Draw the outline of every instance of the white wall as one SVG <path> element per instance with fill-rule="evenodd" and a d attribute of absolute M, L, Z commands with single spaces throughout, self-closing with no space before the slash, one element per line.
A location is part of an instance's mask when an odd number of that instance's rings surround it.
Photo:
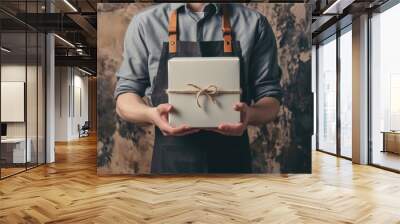
<path fill-rule="evenodd" d="M 88 119 L 88 78 L 84 76 L 80 71 L 75 68 L 69 67 L 56 67 L 55 100 L 55 125 L 56 129 L 55 138 L 56 141 L 67 141 L 79 138 L 78 125 L 83 125 Z"/>
<path fill-rule="evenodd" d="M 69 107 L 68 102 L 69 98 L 68 94 L 69 90 L 68 91 L 69 85 L 69 78 L 68 73 L 69 69 L 66 67 L 56 67 L 55 70 L 55 141 L 68 141 L 68 121 L 69 113 L 68 109 Z"/>
<path fill-rule="evenodd" d="M 7 122 L 7 137 L 12 138 L 24 138 L 26 135 L 31 145 L 29 146 L 32 151 L 32 161 L 35 162 L 37 157 L 40 163 L 44 163 L 45 137 L 45 132 L 44 128 L 45 124 L 44 111 L 44 105 L 45 93 L 43 80 L 44 76 L 41 66 L 36 66 L 21 64 L 3 64 L 1 67 L 1 82 L 24 82 L 26 86 L 26 107 L 24 102 L 20 112 L 25 113 L 25 111 L 27 116 L 25 121 L 19 122 Z M 13 113 L 13 111 L 6 111 L 8 110 L 12 110 L 12 108 L 3 107 L 1 110 Z M 24 94 L 24 90 L 20 90 L 20 94 Z M 3 95 L 2 95 L 2 97 L 8 97 Z"/>
<path fill-rule="evenodd" d="M 37 101 L 36 84 L 37 80 L 32 77 L 36 77 L 36 66 L 29 66 L 14 64 L 6 64 L 1 66 L 1 81 L 6 82 L 26 82 L 26 71 L 28 76 L 27 97 L 27 107 L 28 136 L 33 133 L 34 133 L 36 137 L 36 131 L 37 115 L 36 113 Z M 7 122 L 7 133 L 8 137 L 25 137 L 25 130 L 26 122 Z M 7 108 L 1 108 L 1 110 L 7 110 Z M 40 108 L 43 105 L 39 105 Z"/>
<path fill-rule="evenodd" d="M 75 70 L 73 87 L 74 86 L 73 96 L 74 102 L 73 101 L 74 108 L 72 109 L 73 113 L 72 126 L 71 124 L 72 130 L 71 135 L 75 137 L 75 138 L 79 136 L 78 129 L 78 125 L 83 125 L 85 121 L 88 121 L 88 78 L 86 77 L 80 76 L 83 74 L 79 72 L 77 76 L 76 71 L 78 70 Z"/>
<path fill-rule="evenodd" d="M 26 69 L 25 65 L 11 64 L 7 64 L 9 65 L 2 65 L 1 68 L 1 81 L 12 81 L 25 82 Z M 10 137 L 25 137 L 25 123 L 23 122 L 13 122 L 7 124 L 7 136 Z M 28 71 L 33 69 L 31 68 L 33 67 L 27 67 Z M 5 110 L 8 108 L 1 108 L 1 110 Z"/>

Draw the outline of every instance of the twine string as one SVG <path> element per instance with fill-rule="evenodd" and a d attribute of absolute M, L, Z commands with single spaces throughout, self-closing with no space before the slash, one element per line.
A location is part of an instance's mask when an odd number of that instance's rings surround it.
<path fill-rule="evenodd" d="M 203 95 L 207 96 L 207 98 L 215 104 L 216 102 L 215 97 L 220 94 L 240 94 L 242 90 L 221 90 L 215 85 L 211 84 L 206 87 L 207 88 L 202 88 L 197 85 L 190 83 L 189 83 L 185 85 L 192 87 L 192 90 L 182 89 L 183 90 L 169 89 L 167 90 L 167 94 L 195 94 L 196 98 L 196 103 L 199 108 L 201 108 L 201 105 L 199 101 L 200 96 Z"/>

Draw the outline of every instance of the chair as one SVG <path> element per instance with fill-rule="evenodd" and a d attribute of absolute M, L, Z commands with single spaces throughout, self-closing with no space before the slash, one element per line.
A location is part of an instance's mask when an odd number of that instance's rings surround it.
<path fill-rule="evenodd" d="M 85 122 L 80 128 L 80 125 L 78 125 L 79 137 L 79 138 L 84 137 L 90 136 L 89 135 L 90 125 L 89 121 L 85 121 Z"/>

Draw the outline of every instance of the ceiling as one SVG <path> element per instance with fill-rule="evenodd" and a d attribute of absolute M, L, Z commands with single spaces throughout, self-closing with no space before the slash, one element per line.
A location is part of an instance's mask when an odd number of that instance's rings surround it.
<path fill-rule="evenodd" d="M 44 41 L 37 41 L 39 40 L 43 40 L 43 34 L 33 33 L 2 33 L 1 40 L 2 46 L 11 51 L 8 52 L 1 51 L 2 57 L 2 62 L 13 64 L 26 64 L 24 63 L 33 64 L 41 63 L 42 58 L 44 54 L 45 45 Z"/>
<path fill-rule="evenodd" d="M 55 41 L 56 65 L 62 65 L 77 66 L 96 74 L 97 21 L 96 0 L 49 0 L 46 6 L 46 0 L 36 1 L 38 0 L 0 0 L 0 21 L 2 32 L 2 45 L 12 50 L 7 56 L 10 60 L 14 57 L 14 61 L 23 59 L 28 54 L 28 58 L 32 58 L 37 50 L 36 46 L 29 43 L 26 45 L 25 40 L 26 31 L 35 33 L 52 32 L 57 34 Z M 28 43 L 33 35 L 27 34 Z M 26 51 L 25 46 L 28 46 Z M 50 9 L 52 13 L 49 13 Z"/>
<path fill-rule="evenodd" d="M 356 17 L 364 13 L 372 12 L 390 0 L 312 0 L 313 8 L 312 31 L 313 43 L 314 45 L 326 39 L 334 34 L 339 30 L 351 24 L 354 17 Z"/>
<path fill-rule="evenodd" d="M 97 25 L 97 17 L 96 6 L 97 2 L 124 2 L 117 0 L 48 0 L 47 6 L 44 0 L 0 0 L 0 23 L 3 34 L 2 41 L 3 45 L 13 49 L 13 55 L 17 56 L 34 53 L 34 44 L 28 43 L 28 49 L 25 53 L 25 40 L 24 35 L 25 31 L 54 32 L 61 38 L 55 38 L 56 50 L 56 65 L 70 65 L 83 67 L 94 72 L 96 71 Z M 292 2 L 302 2 L 311 3 L 313 12 L 312 27 L 313 42 L 315 43 L 325 38 L 335 32 L 338 27 L 351 23 L 352 17 L 381 5 L 388 0 L 292 0 Z M 281 0 L 271 0 L 268 2 L 285 2 Z M 51 9 L 52 13 L 48 13 Z"/>

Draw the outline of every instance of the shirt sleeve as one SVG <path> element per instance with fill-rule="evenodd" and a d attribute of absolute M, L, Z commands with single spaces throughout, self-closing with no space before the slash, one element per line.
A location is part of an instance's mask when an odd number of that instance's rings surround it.
<path fill-rule="evenodd" d="M 123 61 L 117 73 L 116 74 L 117 78 L 117 82 L 114 95 L 115 99 L 121 94 L 130 92 L 135 93 L 142 97 L 144 96 L 146 90 L 150 85 L 149 75 L 148 68 L 148 51 L 144 41 L 143 28 L 139 22 L 138 17 L 133 17 L 132 21 L 128 27 L 125 37 L 124 46 Z"/>
<path fill-rule="evenodd" d="M 281 77 L 281 70 L 278 64 L 277 46 L 274 34 L 270 25 L 265 17 L 261 16 L 258 22 L 258 32 L 255 38 L 255 44 L 253 48 L 253 51 L 250 57 L 250 74 L 249 72 L 250 79 L 249 79 L 251 87 L 252 93 L 252 97 L 255 102 L 264 97 L 273 97 L 281 102 L 282 95 L 282 91 L 280 83 Z"/>

